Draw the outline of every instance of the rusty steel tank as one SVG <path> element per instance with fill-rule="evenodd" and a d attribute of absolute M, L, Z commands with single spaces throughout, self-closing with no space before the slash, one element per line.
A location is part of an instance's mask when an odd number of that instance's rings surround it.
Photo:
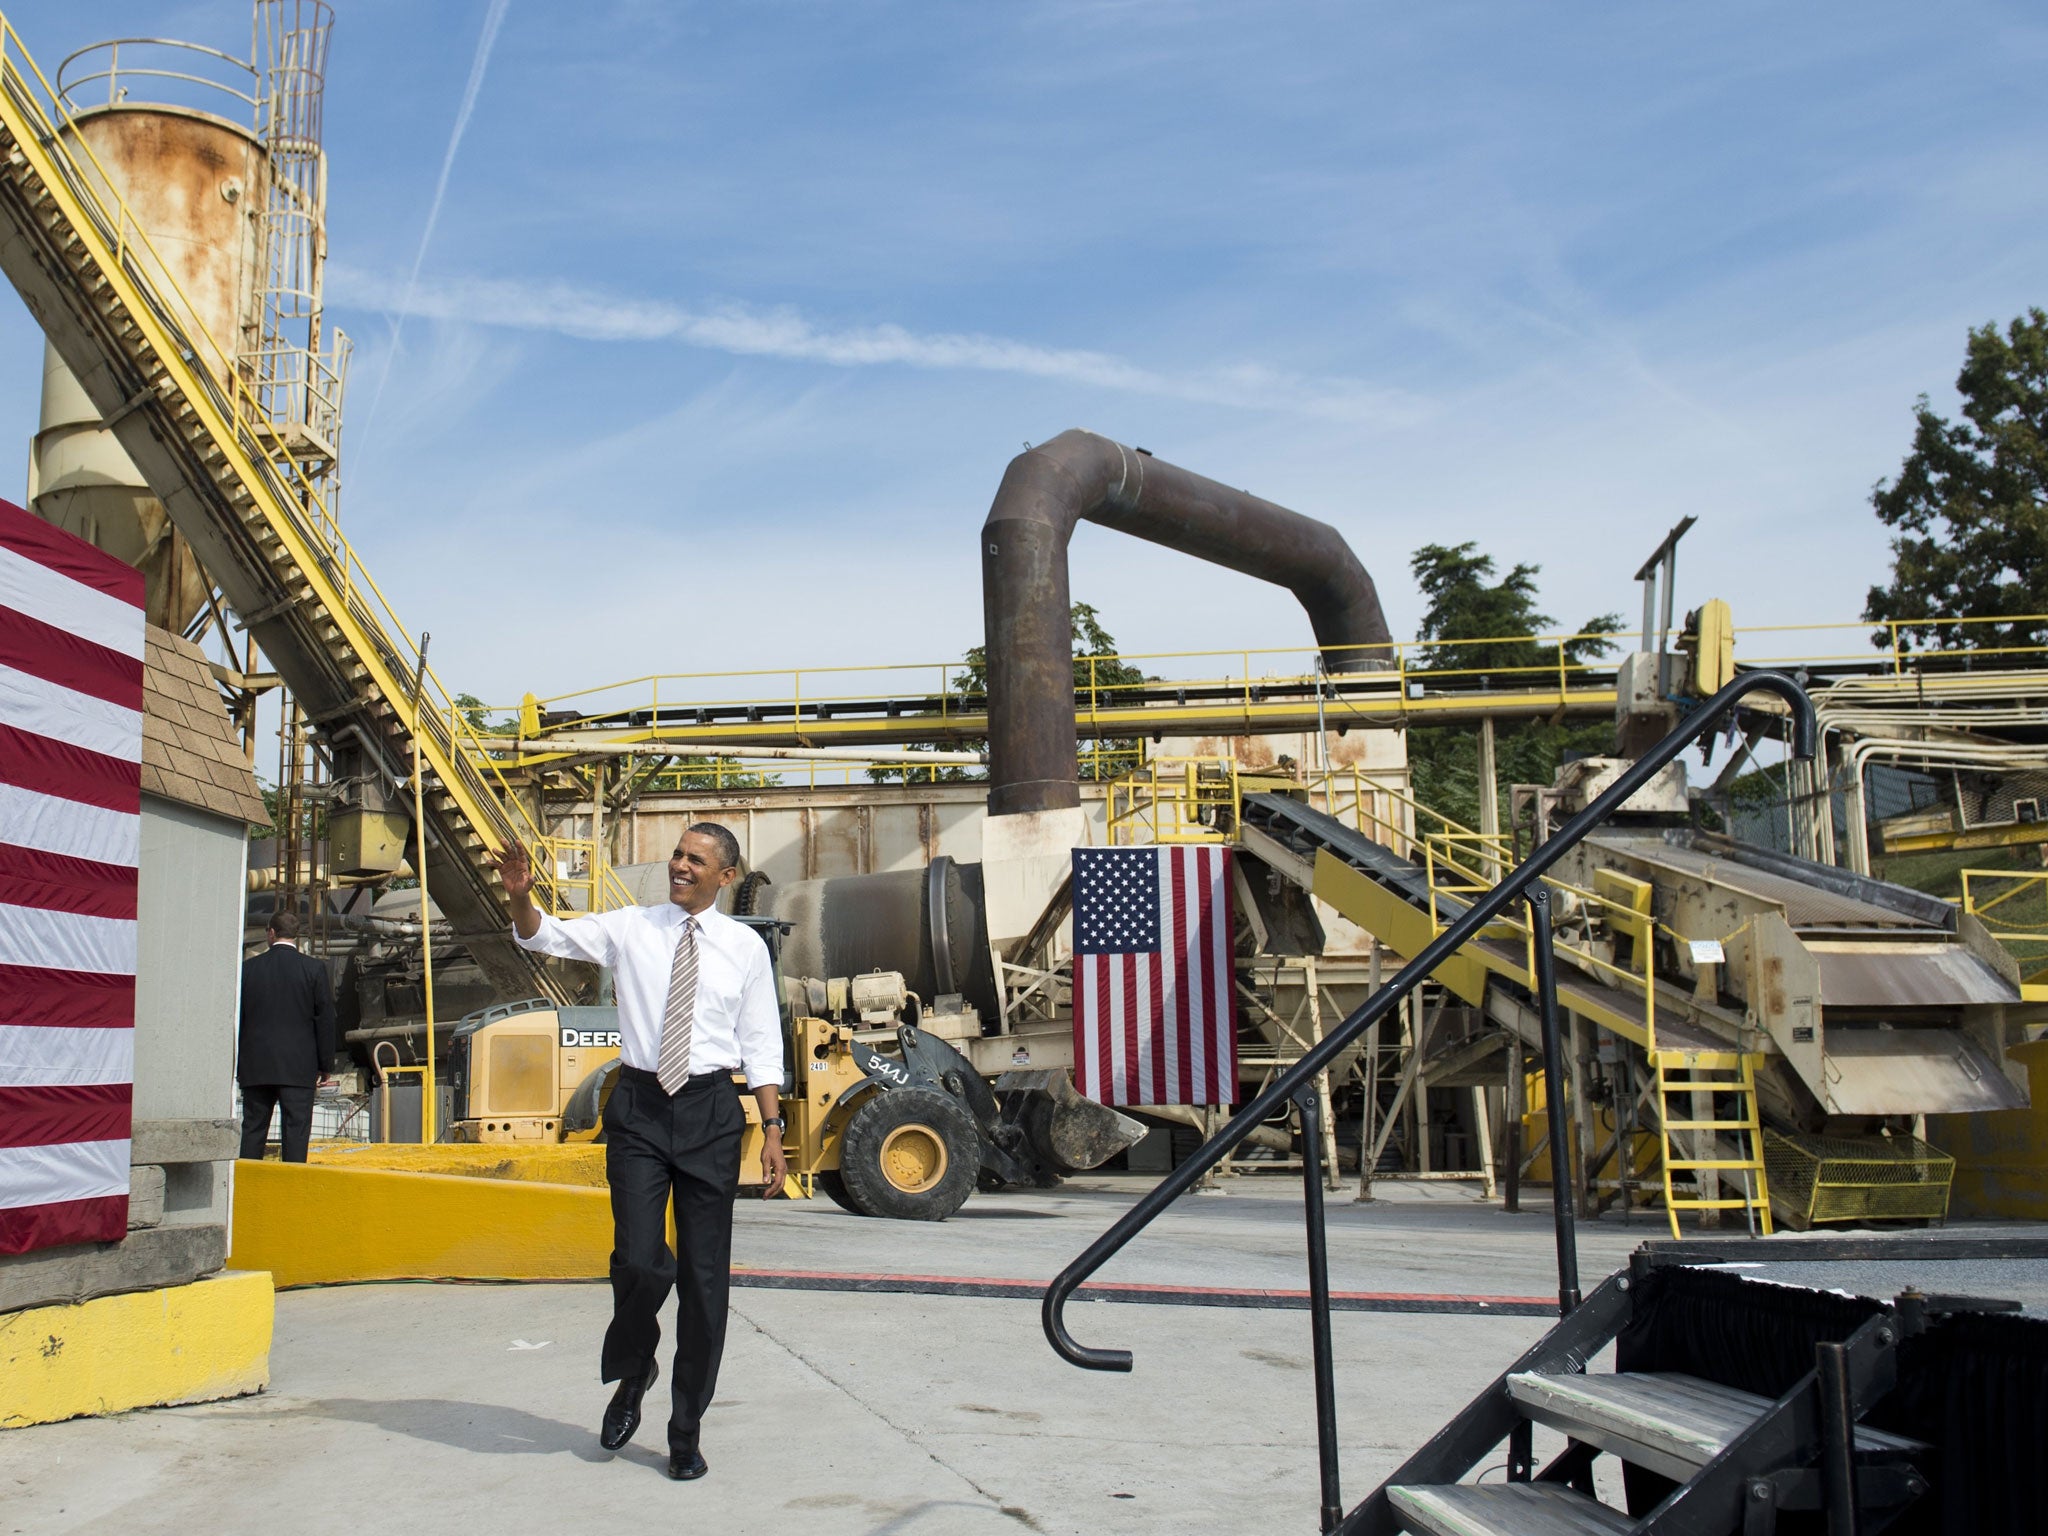
<path fill-rule="evenodd" d="M 57 73 L 58 97 L 69 115 L 60 131 L 108 207 L 120 203 L 147 241 L 141 259 L 202 365 L 225 385 L 248 384 L 261 337 L 265 250 L 263 214 L 270 201 L 271 159 L 261 136 L 265 106 L 264 73 L 256 65 L 202 45 L 151 39 L 125 39 L 91 45 L 68 56 Z M 46 348 L 39 428 L 32 452 L 28 491 L 31 510 L 144 571 L 148 620 L 172 630 L 183 630 L 205 605 L 210 584 L 159 501 L 54 350 Z"/>
<path fill-rule="evenodd" d="M 876 971 L 900 971 L 909 989 L 927 1003 L 947 994 L 958 994 L 979 1013 L 985 1028 L 993 1031 L 1000 1014 L 987 931 L 982 866 L 938 855 L 924 869 L 902 870 L 748 887 L 747 910 L 790 924 L 781 952 L 784 975 L 816 978 L 853 977 Z"/>

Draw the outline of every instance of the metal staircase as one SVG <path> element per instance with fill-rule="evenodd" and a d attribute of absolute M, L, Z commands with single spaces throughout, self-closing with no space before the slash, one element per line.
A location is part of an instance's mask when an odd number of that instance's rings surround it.
<path fill-rule="evenodd" d="M 1585 1366 L 1630 1321 L 1633 1277 L 1618 1274 L 1581 1302 L 1563 1117 L 1551 1115 L 1549 1132 L 1561 1323 L 1372 1496 L 1347 1514 L 1342 1498 L 1315 1078 L 1408 995 L 1460 956 L 1519 901 L 1527 904 L 1527 980 L 1541 1027 L 1546 1103 L 1562 1102 L 1563 1065 L 1558 1016 L 1560 994 L 1545 872 L 1603 824 L 1656 773 L 1760 688 L 1777 694 L 1791 710 L 1796 755 L 1811 756 L 1816 733 L 1812 706 L 1799 686 L 1780 674 L 1752 672 L 1723 688 L 1503 878 L 1449 908 L 1435 890 L 1416 889 L 1434 933 L 1396 977 L 1287 1069 L 1060 1273 L 1045 1292 L 1042 1321 L 1048 1340 L 1061 1357 L 1086 1369 L 1128 1371 L 1130 1352 L 1080 1345 L 1065 1326 L 1064 1307 L 1077 1288 L 1276 1111 L 1293 1102 L 1302 1112 L 1304 1194 L 1323 1531 L 1372 1536 L 1404 1529 L 1462 1536 L 1621 1532 L 1660 1536 L 1771 1532 L 1779 1509 L 1827 1509 L 1831 1534 L 1876 1529 L 1925 1486 L 1909 1461 L 1916 1447 L 1857 1435 L 1854 1426 L 1891 1385 L 1899 1328 L 1875 1318 L 1845 1341 L 1822 1340 L 1809 1373 L 1776 1398 L 1758 1398 L 1668 1372 L 1585 1377 Z M 1645 1515 L 1630 1517 L 1595 1499 L 1590 1465 L 1605 1450 L 1679 1483 Z M 1538 1473 L 1531 1434 L 1538 1421 L 1564 1430 L 1568 1449 Z M 1506 1484 L 1460 1483 L 1504 1440 L 1509 1448 Z M 1315 864 L 1327 869 L 1343 838 L 1289 812 L 1293 827 L 1316 833 Z M 1269 807 L 1267 835 L 1301 858 L 1301 840 L 1283 832 Z M 1412 869 L 1389 865 L 1379 873 L 1391 884 L 1412 883 Z M 1690 1128 L 1719 1134 L 1724 1121 L 1697 1115 Z M 1745 1076 L 1746 1121 L 1754 1122 L 1754 1083 Z M 1351 851 L 1368 861 L 1391 855 L 1366 845 Z"/>
<path fill-rule="evenodd" d="M 512 996 L 541 992 L 566 1001 L 563 979 L 512 944 L 500 887 L 482 855 L 515 837 L 539 845 L 543 834 L 423 661 L 421 647 L 399 623 L 303 470 L 286 449 L 230 354 L 184 318 L 193 312 L 83 140 L 64 129 L 69 117 L 12 28 L 0 19 L 0 266 L 311 721 L 330 742 L 345 743 L 394 791 L 417 769 L 425 775 L 429 890 L 490 979 Z M 543 899 L 553 897 L 553 870 L 541 869 Z"/>
<path fill-rule="evenodd" d="M 1630 1327 L 1655 1268 L 1640 1258 L 1630 1271 L 1613 1277 L 1479 1395 L 1335 1529 L 1345 1536 L 1389 1536 L 1401 1530 L 1444 1536 L 1770 1536 L 1782 1514 L 1824 1514 L 1828 1533 L 1879 1533 L 1929 1488 L 1926 1468 L 1936 1460 L 1926 1443 L 1859 1422 L 1897 1382 L 1899 1346 L 1916 1321 L 1881 1309 L 1837 1339 L 1825 1327 L 1787 1345 L 1783 1389 L 1769 1396 L 1675 1370 L 1586 1371 L 1586 1363 Z M 1649 1475 L 1629 1488 L 1630 1513 L 1601 1500 L 1595 1489 L 1594 1464 L 1602 1454 Z M 1533 1431 L 1538 1425 L 1565 1437 L 1565 1448 L 1539 1469 Z M 1503 1481 L 1460 1482 L 1505 1444 L 1506 1474 Z"/>

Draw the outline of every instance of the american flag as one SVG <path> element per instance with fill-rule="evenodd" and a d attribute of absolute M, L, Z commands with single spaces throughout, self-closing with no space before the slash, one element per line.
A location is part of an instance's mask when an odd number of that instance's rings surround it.
<path fill-rule="evenodd" d="M 124 1237 L 129 1193 L 145 633 L 142 576 L 133 567 L 11 505 L 0 501 L 0 1254 Z"/>
<path fill-rule="evenodd" d="M 1212 845 L 1075 849 L 1073 882 L 1075 1077 L 1080 1093 L 1105 1104 L 1230 1104 L 1236 1092 L 1236 1017 L 1229 849 Z"/>

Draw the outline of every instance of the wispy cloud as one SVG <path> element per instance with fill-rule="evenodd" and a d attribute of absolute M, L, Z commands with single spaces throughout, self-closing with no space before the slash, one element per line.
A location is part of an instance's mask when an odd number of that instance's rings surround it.
<path fill-rule="evenodd" d="M 373 424 L 397 355 L 404 322 L 411 311 L 420 273 L 443 207 L 456 155 L 474 110 L 494 47 L 511 0 L 491 0 L 473 57 L 471 67 L 448 140 L 420 240 L 402 297 L 392 313 L 390 342 L 367 415 L 358 436 L 358 448 Z"/>
<path fill-rule="evenodd" d="M 840 328 L 822 327 L 791 308 L 763 309 L 727 304 L 695 309 L 660 300 L 636 299 L 564 283 L 534 283 L 478 278 L 401 285 L 366 271 L 330 266 L 327 294 L 338 303 L 382 312 L 548 333 L 589 341 L 671 343 L 730 354 L 814 362 L 842 368 L 887 367 L 985 372 L 1058 381 L 1109 390 L 1387 427 L 1410 425 L 1428 413 L 1423 403 L 1404 393 L 1347 379 L 1307 376 L 1248 362 L 1166 372 L 1093 350 L 1053 348 L 983 333 L 919 332 L 894 324 Z"/>

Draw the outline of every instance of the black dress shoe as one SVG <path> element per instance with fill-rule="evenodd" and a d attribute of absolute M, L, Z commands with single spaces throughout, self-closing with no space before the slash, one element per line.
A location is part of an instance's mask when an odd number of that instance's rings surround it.
<path fill-rule="evenodd" d="M 708 1471 L 708 1464 L 698 1450 L 683 1451 L 672 1449 L 667 1465 L 667 1475 L 670 1479 L 681 1481 L 694 1480 L 705 1476 Z"/>
<path fill-rule="evenodd" d="M 650 1361 L 643 1377 L 621 1379 L 602 1419 L 600 1441 L 604 1450 L 617 1451 L 631 1439 L 641 1422 L 641 1404 L 645 1391 L 654 1384 L 659 1374 L 658 1361 Z"/>

